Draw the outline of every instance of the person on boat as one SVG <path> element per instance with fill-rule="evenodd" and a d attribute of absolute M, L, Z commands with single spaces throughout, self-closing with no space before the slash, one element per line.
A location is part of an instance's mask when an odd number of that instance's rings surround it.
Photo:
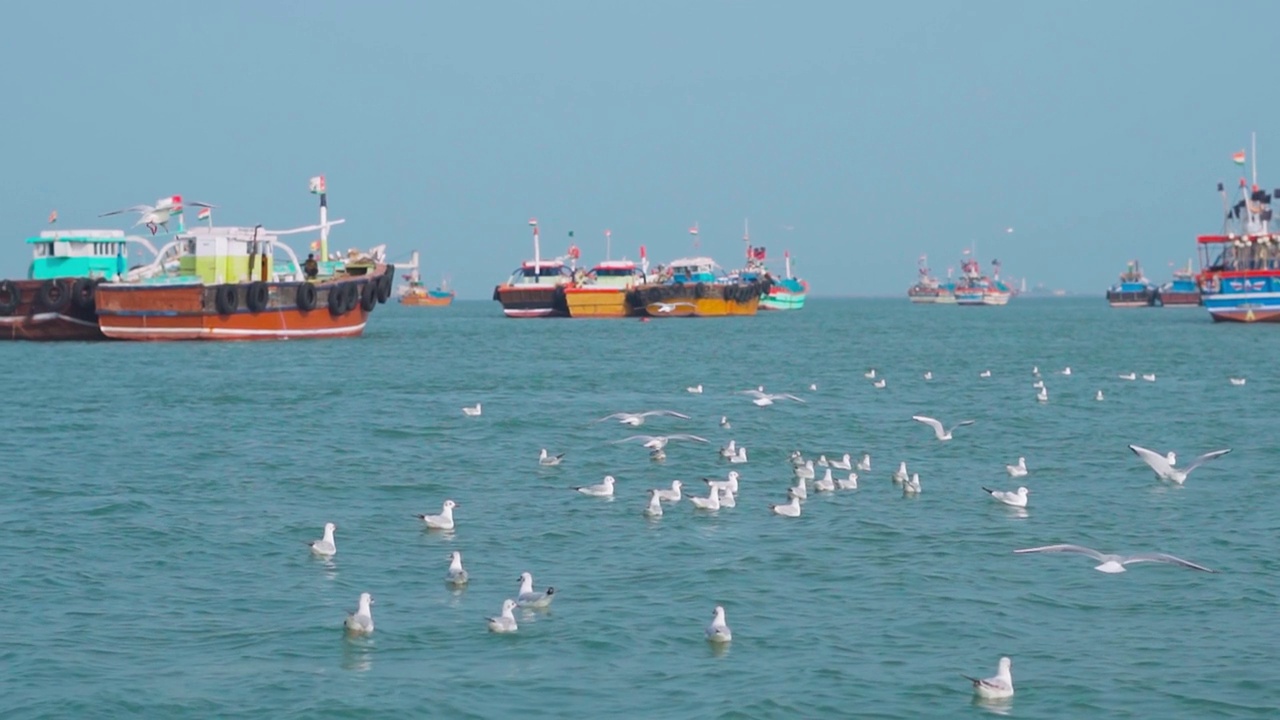
<path fill-rule="evenodd" d="M 309 279 L 315 279 L 318 275 L 318 263 L 314 257 L 314 253 L 309 253 L 303 267 L 305 276 Z"/>

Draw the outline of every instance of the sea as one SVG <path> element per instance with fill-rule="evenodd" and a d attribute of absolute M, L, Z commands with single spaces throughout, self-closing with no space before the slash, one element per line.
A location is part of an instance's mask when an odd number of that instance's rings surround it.
<path fill-rule="evenodd" d="M 360 339 L 238 343 L 0 343 L 6 367 L 0 429 L 4 500 L 0 507 L 0 593 L 6 614 L 0 650 L 0 718 L 369 718 L 373 717 L 878 718 L 1280 718 L 1280 483 L 1280 447 L 1270 426 L 1280 402 L 1276 328 L 1212 323 L 1202 308 L 1110 309 L 1102 298 L 1017 298 L 1002 309 L 912 305 L 905 299 L 811 299 L 804 310 L 727 319 L 511 320 L 492 301 L 460 301 L 448 308 L 380 306 Z M 858 489 L 810 495 L 797 519 L 771 514 L 793 482 L 790 452 L 810 458 L 871 455 Z M 697 512 L 686 499 L 647 519 L 647 490 L 680 478 L 694 495 L 732 468 L 742 473 L 736 508 Z M 1013 553 L 1014 549 L 1073 542 L 1109 552 L 1164 551 L 1219 571 L 1214 574 L 1152 562 L 1107 575 L 1084 555 Z M 557 593 L 547 612 L 517 610 L 518 633 L 497 636 L 486 629 L 525 571 Z M 1199 467 L 1182 486 L 1161 482 L 1127 445 L 1178 452 L 1179 464 L 1222 447 L 1232 452 Z M 1010 656 L 1016 694 L 1007 702 L 976 701 L 967 675 L 988 678 Z M 374 634 L 347 638 L 342 624 L 363 591 L 373 595 Z M 438 512 L 446 498 L 457 502 L 454 531 L 429 531 L 415 515 Z M 671 440 L 660 463 L 630 436 L 692 434 L 708 441 Z M 717 648 L 703 637 L 716 605 L 724 606 L 733 641 Z M 913 414 L 973 422 L 942 443 Z M 444 584 L 449 554 L 458 550 L 472 580 L 459 592 Z M 906 498 L 890 476 L 901 461 L 921 477 L 922 493 Z M 1031 489 L 1025 512 L 998 503 L 982 489 L 1010 490 Z M 317 559 L 307 545 L 335 522 L 338 554 Z M 679 411 L 632 428 L 601 417 L 650 410 Z M 618 480 L 612 500 L 574 492 L 610 474 Z M 716 451 L 731 439 L 748 448 L 749 463 L 729 466 Z M 742 390 L 794 394 L 760 408 Z M 1004 467 L 1025 456 L 1029 475 L 1013 480 Z M 565 457 L 560 467 L 539 466 L 540 448 Z M 1048 402 L 1036 401 L 1034 367 L 1047 387 Z"/>

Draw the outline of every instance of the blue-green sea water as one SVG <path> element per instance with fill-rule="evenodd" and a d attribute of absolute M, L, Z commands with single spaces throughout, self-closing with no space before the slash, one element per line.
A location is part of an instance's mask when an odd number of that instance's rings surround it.
<path fill-rule="evenodd" d="M 7 369 L 0 432 L 5 494 L 0 509 L 0 592 L 7 615 L 0 650 L 0 718 L 614 717 L 640 718 L 980 717 L 994 711 L 1025 718 L 1255 718 L 1280 716 L 1280 652 L 1276 409 L 1280 404 L 1274 327 L 1213 325 L 1201 309 L 1110 310 L 1101 299 L 1017 300 L 1005 308 L 918 307 L 901 300 L 812 300 L 803 311 L 718 320 L 507 320 L 494 302 L 460 302 L 451 309 L 380 307 L 360 340 L 228 344 L 0 344 Z M 872 455 L 859 490 L 810 497 L 796 520 L 772 516 L 767 505 L 785 501 L 791 452 Z M 706 514 L 681 501 L 655 521 L 641 515 L 650 488 L 726 474 L 716 449 L 731 438 L 750 449 L 737 507 Z M 1218 575 L 1152 563 L 1109 576 L 1078 555 L 1013 555 L 1013 549 L 1069 541 L 1109 551 L 1166 551 L 1221 571 Z M 524 614 L 515 636 L 490 635 L 485 626 L 526 570 L 558 592 L 549 613 Z M 1197 469 L 1183 487 L 1161 483 L 1126 447 L 1130 442 L 1188 458 L 1224 446 L 1234 452 Z M 1012 658 L 1016 696 L 1005 705 L 977 705 L 961 673 L 988 677 L 1002 654 Z M 652 462 L 638 443 L 610 444 L 633 433 L 698 433 L 710 444 L 671 442 L 665 463 Z M 373 594 L 376 631 L 367 639 L 346 639 L 341 624 L 364 590 Z M 692 419 L 654 418 L 637 430 L 595 420 L 615 411 L 680 410 Z M 977 421 L 943 443 L 910 417 L 916 413 Z M 437 512 L 446 497 L 459 503 L 454 532 L 426 532 L 415 514 Z M 735 638 L 723 652 L 708 646 L 702 631 L 721 603 Z M 1025 515 L 994 502 L 981 488 L 1013 489 L 1021 483 L 1033 492 Z M 457 594 L 443 584 L 450 550 L 461 550 L 472 583 Z M 760 408 L 736 391 L 760 385 L 806 399 Z M 901 460 L 921 475 L 923 493 L 905 499 L 889 475 Z M 336 522 L 338 554 L 328 562 L 308 553 L 325 522 Z M 613 501 L 570 491 L 610 473 L 619 480 Z M 1025 455 L 1031 475 L 1014 482 L 1003 467 Z M 1041 368 L 1051 400 L 1036 402 L 1031 368 Z M 541 447 L 567 456 L 560 468 L 538 467 Z M 862 374 L 874 366 L 888 385 L 876 390 Z M 1157 374 L 1156 382 L 1119 380 L 1128 371 Z M 464 418 L 461 408 L 479 401 L 484 415 Z"/>

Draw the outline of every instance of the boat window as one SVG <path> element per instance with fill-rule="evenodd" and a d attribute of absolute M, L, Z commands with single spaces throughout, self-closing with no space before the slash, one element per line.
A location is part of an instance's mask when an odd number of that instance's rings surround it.
<path fill-rule="evenodd" d="M 631 269 L 614 269 L 597 269 L 594 271 L 597 277 L 628 277 L 634 274 L 636 272 Z"/>

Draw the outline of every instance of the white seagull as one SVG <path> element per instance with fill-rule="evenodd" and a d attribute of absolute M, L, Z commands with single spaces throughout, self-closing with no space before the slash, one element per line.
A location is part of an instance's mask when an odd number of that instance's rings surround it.
<path fill-rule="evenodd" d="M 673 312 L 678 308 L 688 308 L 696 310 L 696 306 L 692 303 L 686 302 L 666 303 L 658 302 L 652 304 L 656 313 L 661 314 L 669 314 Z"/>
<path fill-rule="evenodd" d="M 457 551 L 453 551 L 450 555 L 450 564 L 446 580 L 447 583 L 456 587 L 467 584 L 469 578 L 468 573 L 463 567 L 462 562 L 461 553 Z"/>
<path fill-rule="evenodd" d="M 1003 656 L 999 661 L 997 674 L 990 678 L 980 679 L 961 674 L 963 677 L 972 682 L 975 694 L 980 697 L 988 699 L 1005 699 L 1013 696 L 1014 692 L 1011 674 L 1011 659 Z"/>
<path fill-rule="evenodd" d="M 841 459 L 832 461 L 829 462 L 829 466 L 834 469 L 841 470 L 853 470 L 853 465 L 850 453 L 845 453 Z"/>
<path fill-rule="evenodd" d="M 850 472 L 847 478 L 837 478 L 836 481 L 837 488 L 843 490 L 858 488 L 858 474 Z"/>
<path fill-rule="evenodd" d="M 769 504 L 771 512 L 777 515 L 787 517 L 799 517 L 801 513 L 800 497 L 796 494 L 794 487 L 789 490 L 789 502 L 784 504 Z"/>
<path fill-rule="evenodd" d="M 730 508 L 736 507 L 736 494 L 732 491 L 725 487 L 719 487 L 717 488 L 713 488 L 712 491 L 719 494 L 719 502 L 721 507 Z"/>
<path fill-rule="evenodd" d="M 984 370 L 979 373 L 979 378 L 991 378 L 991 370 Z"/>
<path fill-rule="evenodd" d="M 1068 366 L 1063 369 L 1060 373 L 1061 374 L 1065 376 L 1070 376 L 1072 373 L 1071 368 Z"/>
<path fill-rule="evenodd" d="M 560 464 L 564 457 L 564 452 L 553 456 L 549 454 L 545 447 L 540 450 L 539 464 L 543 466 L 555 466 Z"/>
<path fill-rule="evenodd" d="M 487 624 L 490 631 L 497 633 L 511 633 L 516 632 L 518 628 L 516 619 L 514 615 L 514 610 L 517 606 L 516 600 L 506 599 L 503 603 L 500 616 L 487 618 Z"/>
<path fill-rule="evenodd" d="M 595 497 L 612 497 L 614 493 L 615 478 L 610 475 L 605 475 L 601 483 L 587 486 L 576 486 L 571 488 L 582 494 Z"/>
<path fill-rule="evenodd" d="M 728 459 L 734 456 L 737 451 L 736 441 L 731 439 L 727 445 L 722 447 L 719 451 L 720 456 L 723 458 Z"/>
<path fill-rule="evenodd" d="M 700 383 L 699 385 L 687 387 L 686 390 L 688 393 L 695 394 L 703 394 L 703 387 Z"/>
<path fill-rule="evenodd" d="M 933 428 L 936 438 L 940 441 L 947 441 L 952 439 L 952 432 L 960 427 L 968 425 L 975 424 L 975 420 L 966 420 L 959 422 L 949 429 L 944 429 L 942 423 L 934 418 L 920 415 L 916 415 L 911 418 L 916 421 L 927 425 Z"/>
<path fill-rule="evenodd" d="M 679 502 L 682 497 L 682 481 L 678 480 L 673 480 L 671 486 L 671 490 L 657 489 L 650 490 L 660 501 L 671 502 Z"/>
<path fill-rule="evenodd" d="M 717 605 L 714 610 L 712 621 L 704 631 L 708 641 L 719 643 L 725 643 L 730 642 L 732 638 L 732 634 L 725 620 L 725 612 L 722 606 Z"/>
<path fill-rule="evenodd" d="M 462 408 L 462 412 L 467 416 L 474 417 L 482 415 L 482 408 L 481 403 L 477 403 L 475 406 Z"/>
<path fill-rule="evenodd" d="M 318 556 L 325 557 L 331 557 L 336 554 L 336 544 L 334 538 L 334 533 L 336 526 L 333 522 L 325 523 L 323 536 L 321 539 L 312 541 L 308 543 L 313 553 Z"/>
<path fill-rule="evenodd" d="M 1027 475 L 1028 471 L 1025 460 L 1025 457 L 1019 457 L 1016 465 L 1006 465 L 1006 470 L 1011 477 L 1023 477 Z"/>
<path fill-rule="evenodd" d="M 1096 401 L 1103 401 L 1104 399 L 1104 395 L 1102 390 L 1098 390 L 1096 393 L 1095 398 Z"/>
<path fill-rule="evenodd" d="M 1137 379 L 1137 375 L 1133 371 L 1128 373 L 1118 375 L 1119 379 L 1125 380 L 1132 381 Z"/>
<path fill-rule="evenodd" d="M 739 446 L 736 453 L 729 458 L 729 462 L 735 464 L 742 464 L 748 462 L 747 455 L 747 448 L 743 446 Z"/>
<path fill-rule="evenodd" d="M 1154 373 L 1142 374 L 1142 380 L 1150 382 L 1156 382 L 1156 376 Z"/>
<path fill-rule="evenodd" d="M 1197 457 L 1188 465 L 1182 468 L 1175 468 L 1176 455 L 1171 452 L 1163 456 L 1151 450 L 1135 445 L 1127 446 L 1150 467 L 1160 479 L 1174 482 L 1178 484 L 1183 484 L 1191 472 L 1201 465 L 1213 459 L 1229 453 L 1230 449 L 1216 450 Z"/>
<path fill-rule="evenodd" d="M 878 389 L 882 389 L 886 387 L 887 383 L 886 379 L 880 378 L 872 383 L 873 387 Z"/>
<path fill-rule="evenodd" d="M 921 491 L 921 485 L 920 478 L 918 473 L 913 473 L 909 479 L 903 483 L 903 491 L 904 495 L 918 495 Z"/>
<path fill-rule="evenodd" d="M 1232 377 L 1228 379 L 1232 385 L 1238 386 L 1242 386 L 1246 384 L 1246 378 L 1242 377 Z"/>
<path fill-rule="evenodd" d="M 347 633 L 358 635 L 366 635 L 373 632 L 374 626 L 370 607 L 374 602 L 370 593 L 364 592 L 359 595 L 358 609 L 354 612 L 347 615 L 344 625 Z"/>
<path fill-rule="evenodd" d="M 867 379 L 872 379 L 876 378 L 876 370 L 873 368 L 868 371 L 869 372 L 864 373 L 864 377 L 869 378 Z"/>
<path fill-rule="evenodd" d="M 931 381 L 933 379 L 933 375 L 931 371 L 926 371 L 923 376 L 923 379 L 927 381 Z"/>
<path fill-rule="evenodd" d="M 823 477 L 815 481 L 814 486 L 816 492 L 833 492 L 836 488 L 836 482 L 833 476 L 831 468 L 827 467 Z"/>
<path fill-rule="evenodd" d="M 865 453 L 862 458 L 857 464 L 856 470 L 863 472 L 869 472 L 871 469 L 871 459 L 869 454 Z"/>
<path fill-rule="evenodd" d="M 763 407 L 774 404 L 775 401 L 785 399 L 793 400 L 800 403 L 805 404 L 805 400 L 792 394 L 784 393 L 766 393 L 758 389 L 756 390 L 750 390 L 740 391 L 740 394 L 750 395 L 755 398 L 752 402 L 758 406 Z"/>
<path fill-rule="evenodd" d="M 155 205 L 137 205 L 101 214 L 99 217 L 103 217 L 127 213 L 138 213 L 139 217 L 134 226 L 146 225 L 154 236 L 158 228 L 169 230 L 168 223 L 173 216 L 182 214 L 184 202 L 181 196 L 171 196 L 158 199 Z M 192 201 L 184 204 L 195 207 L 216 209 L 217 206 L 202 202 Z"/>
<path fill-rule="evenodd" d="M 1048 403 L 1048 396 L 1047 389 L 1043 387 L 1038 390 L 1036 397 L 1037 401 L 1043 403 Z"/>
<path fill-rule="evenodd" d="M 533 579 L 531 573 L 523 572 L 519 577 L 520 588 L 517 598 L 518 605 L 522 607 L 539 608 L 546 608 L 551 604 L 556 590 L 552 587 L 548 587 L 543 593 L 533 592 Z"/>
<path fill-rule="evenodd" d="M 452 499 L 448 499 L 443 503 L 441 513 L 437 515 L 425 514 L 416 515 L 416 517 L 422 520 L 429 529 L 439 529 L 446 530 L 453 529 L 455 526 L 453 515 L 453 510 L 458 506 Z"/>
<path fill-rule="evenodd" d="M 1015 550 L 1015 554 L 1066 552 L 1086 555 L 1101 563 L 1093 569 L 1107 573 L 1118 573 L 1126 571 L 1125 565 L 1142 562 L 1159 562 L 1172 564 L 1215 574 L 1218 571 L 1163 553 L 1141 553 L 1130 555 L 1108 554 L 1087 547 L 1070 544 L 1058 544 L 1039 547 Z"/>
<path fill-rule="evenodd" d="M 730 429 L 731 427 L 730 423 L 727 416 L 722 416 L 719 423 L 722 428 L 726 429 Z"/>
<path fill-rule="evenodd" d="M 724 489 L 736 495 L 739 491 L 739 484 L 740 474 L 736 471 L 729 471 L 725 480 L 720 480 L 712 478 L 704 478 L 704 482 L 713 488 Z"/>
<path fill-rule="evenodd" d="M 909 478 L 906 461 L 901 461 L 898 469 L 893 473 L 892 478 L 893 482 L 900 485 L 906 482 Z"/>
<path fill-rule="evenodd" d="M 1033 366 L 1033 368 L 1032 372 L 1034 377 L 1040 377 L 1040 372 L 1038 366 Z"/>
<path fill-rule="evenodd" d="M 651 517 L 659 517 L 663 515 L 664 511 L 661 505 L 659 494 L 662 491 L 658 489 L 649 489 L 649 501 L 645 509 L 644 513 Z"/>
<path fill-rule="evenodd" d="M 689 496 L 690 503 L 697 509 L 712 511 L 716 511 L 720 509 L 720 491 L 713 487 L 709 489 L 709 495 L 706 497 Z"/>
<path fill-rule="evenodd" d="M 619 444 L 639 440 L 643 441 L 643 446 L 652 450 L 660 450 L 665 448 L 669 441 L 674 440 L 684 440 L 705 443 L 710 442 L 706 439 L 699 436 L 688 434 L 675 434 L 667 436 L 635 435 L 619 440 L 611 441 L 611 444 Z"/>
<path fill-rule="evenodd" d="M 644 424 L 646 418 L 658 416 L 666 416 L 684 419 L 690 419 L 690 416 L 675 411 L 667 410 L 655 410 L 638 413 L 629 413 L 623 412 L 615 413 L 599 419 L 595 422 L 600 422 L 612 419 L 618 419 L 619 423 L 635 427 Z"/>
<path fill-rule="evenodd" d="M 1003 503 L 1014 507 L 1023 508 L 1027 506 L 1029 490 L 1025 487 L 1019 487 L 1017 491 L 1006 491 L 994 490 L 984 487 L 982 489 L 988 493 L 997 500 Z"/>

